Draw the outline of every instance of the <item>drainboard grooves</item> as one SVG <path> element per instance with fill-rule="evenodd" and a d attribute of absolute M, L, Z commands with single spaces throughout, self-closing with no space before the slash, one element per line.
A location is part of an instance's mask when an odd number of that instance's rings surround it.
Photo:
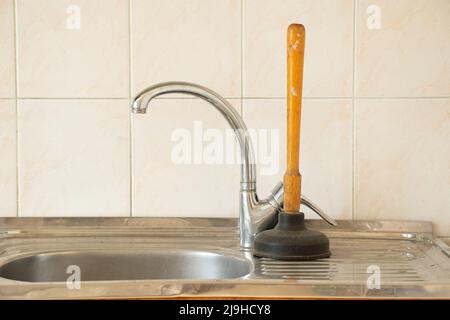
<path fill-rule="evenodd" d="M 365 284 L 373 271 L 368 270 L 369 265 L 379 267 L 381 274 L 381 281 L 385 283 L 420 283 L 434 278 L 432 274 L 423 272 L 423 260 L 426 256 L 420 245 L 401 240 L 394 241 L 378 239 L 352 239 L 332 238 L 331 241 L 332 258 L 312 261 L 279 261 L 266 258 L 257 259 L 255 266 L 255 273 L 257 277 L 302 280 L 318 280 L 339 281 Z"/>

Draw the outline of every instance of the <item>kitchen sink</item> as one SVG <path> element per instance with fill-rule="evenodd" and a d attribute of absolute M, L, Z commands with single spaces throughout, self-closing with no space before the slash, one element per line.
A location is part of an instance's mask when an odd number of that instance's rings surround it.
<path fill-rule="evenodd" d="M 112 251 L 106 252 L 97 251 L 89 252 L 69 252 L 45 253 L 33 255 L 16 259 L 0 267 L 0 277 L 12 280 L 31 282 L 51 282 L 66 281 L 75 269 L 71 265 L 80 270 L 80 281 L 87 281 L 139 280 L 162 279 L 196 279 L 200 280 L 213 279 L 233 279 L 243 277 L 251 271 L 251 263 L 244 258 L 203 251 L 190 251 L 176 250 L 162 251 L 155 250 L 138 252 Z"/>
<path fill-rule="evenodd" d="M 330 239 L 331 257 L 312 261 L 282 261 L 254 257 L 251 251 L 240 248 L 238 220 L 231 218 L 0 218 L 0 299 L 59 299 L 162 298 L 345 298 L 353 297 L 372 298 L 386 297 L 395 298 L 450 298 L 450 248 L 445 242 L 433 236 L 432 223 L 411 221 L 339 221 L 339 226 L 331 226 L 322 220 L 306 220 L 308 227 L 325 233 Z M 71 281 L 76 280 L 77 266 L 80 272 L 79 287 Z"/>

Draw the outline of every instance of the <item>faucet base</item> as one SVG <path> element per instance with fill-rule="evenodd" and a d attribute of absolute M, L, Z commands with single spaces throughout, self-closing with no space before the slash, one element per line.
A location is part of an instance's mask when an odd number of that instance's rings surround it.
<path fill-rule="evenodd" d="M 270 258 L 280 260 L 311 260 L 330 257 L 329 240 L 326 235 L 318 231 L 312 230 L 308 230 L 305 226 L 303 213 L 290 213 L 280 212 L 279 215 L 278 223 L 274 229 L 264 231 L 255 236 L 253 254 L 258 257 Z"/>

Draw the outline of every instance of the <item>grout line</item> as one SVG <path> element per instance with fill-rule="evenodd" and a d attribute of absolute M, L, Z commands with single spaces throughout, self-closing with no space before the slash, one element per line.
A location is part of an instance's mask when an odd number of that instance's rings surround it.
<path fill-rule="evenodd" d="M 16 0 L 14 0 L 13 3 L 13 16 L 14 30 L 13 34 L 14 46 L 15 71 L 14 69 L 15 75 L 15 97 L 14 99 L 18 100 L 18 47 L 18 34 L 17 36 L 18 30 L 18 22 L 17 5 Z"/>
<path fill-rule="evenodd" d="M 18 100 L 126 100 L 130 99 L 130 97 L 17 97 Z"/>
<path fill-rule="evenodd" d="M 306 96 L 301 99 L 308 100 L 347 100 L 351 99 L 360 100 L 429 100 L 450 99 L 450 96 L 423 96 L 419 97 L 411 96 L 400 96 L 370 97 L 342 96 L 322 96 L 324 97 L 316 96 Z M 15 98 L 7 97 L 1 98 L 0 96 L 0 100 L 128 100 L 133 97 L 13 97 Z M 233 99 L 252 100 L 279 100 L 286 99 L 286 97 L 272 97 L 254 97 L 226 96 L 223 98 L 231 100 Z M 156 97 L 155 100 L 194 100 L 200 98 L 180 96 L 178 97 Z"/>
<path fill-rule="evenodd" d="M 19 97 L 16 99 L 21 100 L 128 100 L 134 98 L 131 96 L 127 96 L 125 97 Z M 200 99 L 200 98 L 181 96 L 177 97 L 157 97 L 153 99 L 155 100 L 193 100 Z M 226 96 L 225 99 L 241 99 L 241 97 L 230 97 Z M 0 98 L 0 100 L 14 100 L 17 98 Z"/>
<path fill-rule="evenodd" d="M 450 96 L 382 96 L 378 97 L 376 96 L 356 97 L 357 96 L 353 97 L 358 100 L 417 100 L 438 99 L 449 99 L 450 97 Z"/>
<path fill-rule="evenodd" d="M 308 100 L 327 100 L 325 99 L 334 100 L 347 100 L 351 99 L 360 100 L 421 100 L 444 99 L 450 99 L 450 96 L 428 96 L 416 97 L 412 96 L 408 97 L 404 96 L 396 96 L 374 97 L 368 97 L 346 96 L 322 96 L 324 97 L 316 96 L 306 96 L 301 99 Z M 269 100 L 275 100 L 286 99 L 286 97 L 243 97 L 243 99 L 256 100 L 260 99 Z M 231 98 L 226 98 L 229 99 Z"/>
<path fill-rule="evenodd" d="M 133 205 L 132 201 L 133 197 L 133 183 L 132 185 L 133 179 L 133 164 L 132 153 L 133 149 L 132 128 L 132 114 L 133 113 L 129 112 L 129 161 L 129 191 L 130 193 L 129 198 L 130 196 L 129 203 L 130 208 L 129 216 L 132 217 L 132 211 Z M 131 98 L 128 103 L 131 104 Z"/>
<path fill-rule="evenodd" d="M 129 36 L 128 46 L 129 46 L 128 50 L 129 58 L 128 56 L 129 70 L 129 94 L 128 98 L 132 99 L 132 87 L 133 89 L 132 82 L 132 31 L 131 33 L 132 27 L 132 23 L 131 4 L 131 0 L 128 0 L 128 20 L 129 18 L 128 25 L 128 38 Z"/>
<path fill-rule="evenodd" d="M 331 99 L 335 100 L 339 99 L 343 100 L 348 99 L 346 100 L 351 99 L 353 98 L 351 96 L 347 97 L 329 97 L 323 96 L 325 97 L 302 97 L 302 100 L 312 100 L 316 99 L 318 100 Z M 243 99 L 248 100 L 284 100 L 288 98 L 286 97 L 243 97 Z"/>
<path fill-rule="evenodd" d="M 13 35 L 14 45 L 15 81 L 15 124 L 16 128 L 15 137 L 16 143 L 15 147 L 16 151 L 15 167 L 16 173 L 15 171 L 16 177 L 16 217 L 19 217 L 19 156 L 19 132 L 18 123 L 19 125 L 18 116 L 18 81 L 18 37 L 17 33 L 18 29 L 18 25 L 17 2 L 14 0 L 13 3 L 13 16 L 14 30 Z"/>
<path fill-rule="evenodd" d="M 352 220 L 356 222 L 356 161 L 356 120 L 355 101 L 356 79 L 356 34 L 357 0 L 354 0 L 353 3 L 353 48 L 353 55 L 352 59 L 353 67 L 352 96 L 353 94 L 352 101 Z"/>
<path fill-rule="evenodd" d="M 129 129 L 129 194 L 129 216 L 132 217 L 133 203 L 132 204 L 133 196 L 133 183 L 132 185 L 133 180 L 132 153 L 133 148 L 132 147 L 132 113 L 130 112 L 128 113 Z M 129 57 L 129 105 L 131 104 L 132 96 L 132 87 L 133 89 L 132 80 L 132 34 L 131 29 L 132 31 L 132 25 L 131 0 L 128 0 L 128 24 L 129 48 L 128 49 Z"/>

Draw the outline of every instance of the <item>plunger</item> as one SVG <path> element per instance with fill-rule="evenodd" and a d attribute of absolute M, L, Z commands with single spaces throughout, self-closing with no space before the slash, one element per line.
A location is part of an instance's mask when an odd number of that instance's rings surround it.
<path fill-rule="evenodd" d="M 326 235 L 318 231 L 306 229 L 304 213 L 300 212 L 301 176 L 299 171 L 301 107 L 305 38 L 305 30 L 302 24 L 291 24 L 288 29 L 287 36 L 287 166 L 284 178 L 284 208 L 279 214 L 278 224 L 273 229 L 264 231 L 258 234 L 255 238 L 253 252 L 254 256 L 283 260 L 310 260 L 330 257 L 329 241 Z"/>

